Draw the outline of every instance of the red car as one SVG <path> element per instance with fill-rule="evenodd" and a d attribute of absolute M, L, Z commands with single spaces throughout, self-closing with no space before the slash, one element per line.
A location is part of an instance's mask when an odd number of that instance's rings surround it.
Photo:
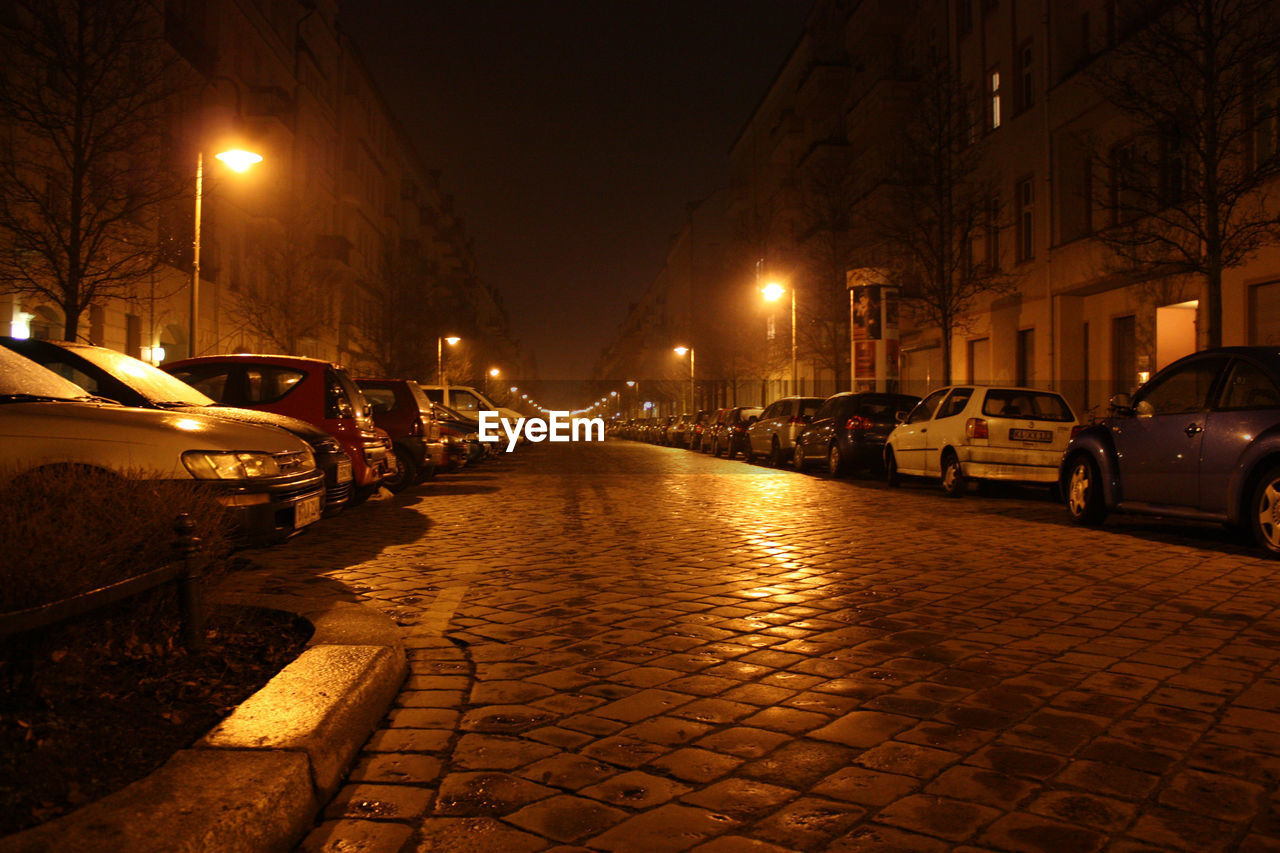
<path fill-rule="evenodd" d="M 360 378 L 356 383 L 371 405 L 372 415 L 377 426 L 387 432 L 391 437 L 398 470 L 383 483 L 394 492 L 399 492 L 433 476 L 437 468 L 444 469 L 447 465 L 445 445 L 440 439 L 440 429 L 432 411 L 432 405 L 419 385 L 413 380 Z"/>
<path fill-rule="evenodd" d="M 279 355 L 229 354 L 186 359 L 164 364 L 162 368 L 222 404 L 274 412 L 307 421 L 334 436 L 350 457 L 356 488 L 351 503 L 358 503 L 375 492 L 394 461 L 389 437 L 374 425 L 368 402 L 341 365 L 318 359 Z"/>

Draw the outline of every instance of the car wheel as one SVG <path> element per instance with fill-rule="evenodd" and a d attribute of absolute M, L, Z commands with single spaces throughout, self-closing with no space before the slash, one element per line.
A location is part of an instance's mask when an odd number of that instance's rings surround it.
<path fill-rule="evenodd" d="M 1251 508 L 1251 526 L 1255 540 L 1270 556 L 1280 558 L 1280 466 L 1272 468 L 1265 472 L 1255 488 Z"/>
<path fill-rule="evenodd" d="M 354 507 L 362 504 L 378 491 L 382 484 L 378 483 L 356 488 L 352 493 L 348 506 Z"/>
<path fill-rule="evenodd" d="M 963 495 L 967 487 L 967 481 L 964 475 L 957 457 L 953 451 L 948 451 L 942 456 L 941 473 L 941 486 L 945 495 L 949 497 L 959 497 Z"/>
<path fill-rule="evenodd" d="M 394 493 L 399 493 L 418 482 L 419 474 L 418 467 L 403 449 L 396 447 L 394 451 L 394 469 L 384 477 L 382 484 Z"/>
<path fill-rule="evenodd" d="M 720 457 L 720 450 L 719 443 L 718 439 L 713 439 L 711 447 L 711 454 L 715 457 Z"/>
<path fill-rule="evenodd" d="M 806 472 L 806 458 L 802 444 L 796 443 L 793 455 L 793 465 L 796 471 L 802 473 Z"/>
<path fill-rule="evenodd" d="M 901 486 L 901 475 L 899 474 L 894 453 L 891 448 L 885 455 L 885 477 L 886 483 L 890 488 Z"/>
<path fill-rule="evenodd" d="M 787 458 L 776 436 L 774 436 L 771 446 L 771 464 L 777 468 L 782 468 L 786 465 Z"/>
<path fill-rule="evenodd" d="M 828 459 L 828 464 L 829 474 L 833 477 L 837 477 L 842 476 L 845 472 L 846 467 L 838 443 L 833 442 L 829 448 Z"/>
<path fill-rule="evenodd" d="M 1073 522 L 1080 524 L 1095 525 L 1102 522 L 1107 513 L 1102 494 L 1100 473 L 1096 463 L 1088 455 L 1080 454 L 1074 457 L 1070 466 L 1066 490 L 1066 504 Z"/>

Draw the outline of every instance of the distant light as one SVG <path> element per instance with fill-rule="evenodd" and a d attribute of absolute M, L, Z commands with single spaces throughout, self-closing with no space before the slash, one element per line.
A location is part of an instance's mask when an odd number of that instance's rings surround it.
<path fill-rule="evenodd" d="M 684 346 L 678 346 L 674 348 L 674 352 L 678 355 L 682 357 L 689 352 L 689 348 Z"/>
<path fill-rule="evenodd" d="M 500 374 L 500 368 L 494 367 L 489 370 L 490 377 L 497 378 Z"/>
<path fill-rule="evenodd" d="M 230 168 L 238 172 L 245 172 L 252 166 L 262 161 L 263 157 L 256 153 L 240 149 L 232 149 L 215 155 L 217 159 L 223 162 Z"/>
<path fill-rule="evenodd" d="M 611 391 L 610 394 L 611 397 L 616 397 L 618 396 L 618 392 L 616 391 Z"/>
<path fill-rule="evenodd" d="M 775 282 L 771 282 L 764 287 L 761 291 L 767 301 L 775 301 L 781 298 L 786 292 L 785 288 L 781 285 Z"/>
<path fill-rule="evenodd" d="M 10 335 L 15 339 L 25 340 L 30 338 L 30 322 L 36 315 L 26 312 L 16 312 L 16 314 L 10 325 Z"/>
<path fill-rule="evenodd" d="M 1151 375 L 1149 371 L 1138 371 L 1138 380 L 1139 384 L 1144 384 L 1149 381 Z"/>
<path fill-rule="evenodd" d="M 514 394 L 518 392 L 518 387 L 516 386 L 511 386 L 509 390 L 509 393 Z"/>
<path fill-rule="evenodd" d="M 443 340 L 451 346 L 455 345 L 460 342 L 461 338 L 456 336 L 446 336 Z"/>
<path fill-rule="evenodd" d="M 634 387 L 637 383 L 633 380 L 629 380 L 625 382 L 628 387 Z"/>

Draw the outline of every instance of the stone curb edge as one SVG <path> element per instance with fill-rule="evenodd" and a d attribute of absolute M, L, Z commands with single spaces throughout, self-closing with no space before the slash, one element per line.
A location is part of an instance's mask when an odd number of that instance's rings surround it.
<path fill-rule="evenodd" d="M 345 771 L 393 702 L 409 670 L 399 630 L 387 616 L 360 603 L 277 595 L 217 595 L 215 602 L 287 610 L 308 619 L 316 628 L 306 650 L 190 748 L 178 752 L 150 775 L 74 813 L 0 839 L 0 852 L 127 850 L 136 853 L 171 851 L 283 851 L 292 849 L 308 832 L 317 813 L 336 791 Z"/>

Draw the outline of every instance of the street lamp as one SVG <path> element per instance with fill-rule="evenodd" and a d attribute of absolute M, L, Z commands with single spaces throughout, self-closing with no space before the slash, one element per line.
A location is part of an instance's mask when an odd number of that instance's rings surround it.
<path fill-rule="evenodd" d="M 437 384 L 443 387 L 445 385 L 443 367 L 443 344 L 447 342 L 451 346 L 455 346 L 462 338 L 455 336 L 444 336 L 438 338 L 437 356 L 438 378 Z"/>
<path fill-rule="evenodd" d="M 791 293 L 791 391 L 793 395 L 798 394 L 797 346 L 796 327 L 796 298 L 794 288 Z M 762 288 L 762 293 L 767 301 L 776 301 L 781 298 L 788 290 L 774 281 Z"/>
<path fill-rule="evenodd" d="M 676 354 L 682 357 L 687 353 L 689 355 L 690 371 L 689 379 L 690 385 L 690 394 L 689 405 L 686 411 L 692 411 L 696 405 L 695 400 L 696 391 L 695 386 L 695 356 L 693 347 L 678 346 L 674 348 Z"/>
<path fill-rule="evenodd" d="M 203 179 L 203 149 L 197 151 L 197 164 L 195 180 L 193 255 L 190 295 L 188 355 L 193 358 L 198 354 L 197 343 L 201 242 Z M 218 159 L 234 171 L 242 173 L 263 160 L 262 155 L 242 149 L 230 149 L 214 155 Z"/>

